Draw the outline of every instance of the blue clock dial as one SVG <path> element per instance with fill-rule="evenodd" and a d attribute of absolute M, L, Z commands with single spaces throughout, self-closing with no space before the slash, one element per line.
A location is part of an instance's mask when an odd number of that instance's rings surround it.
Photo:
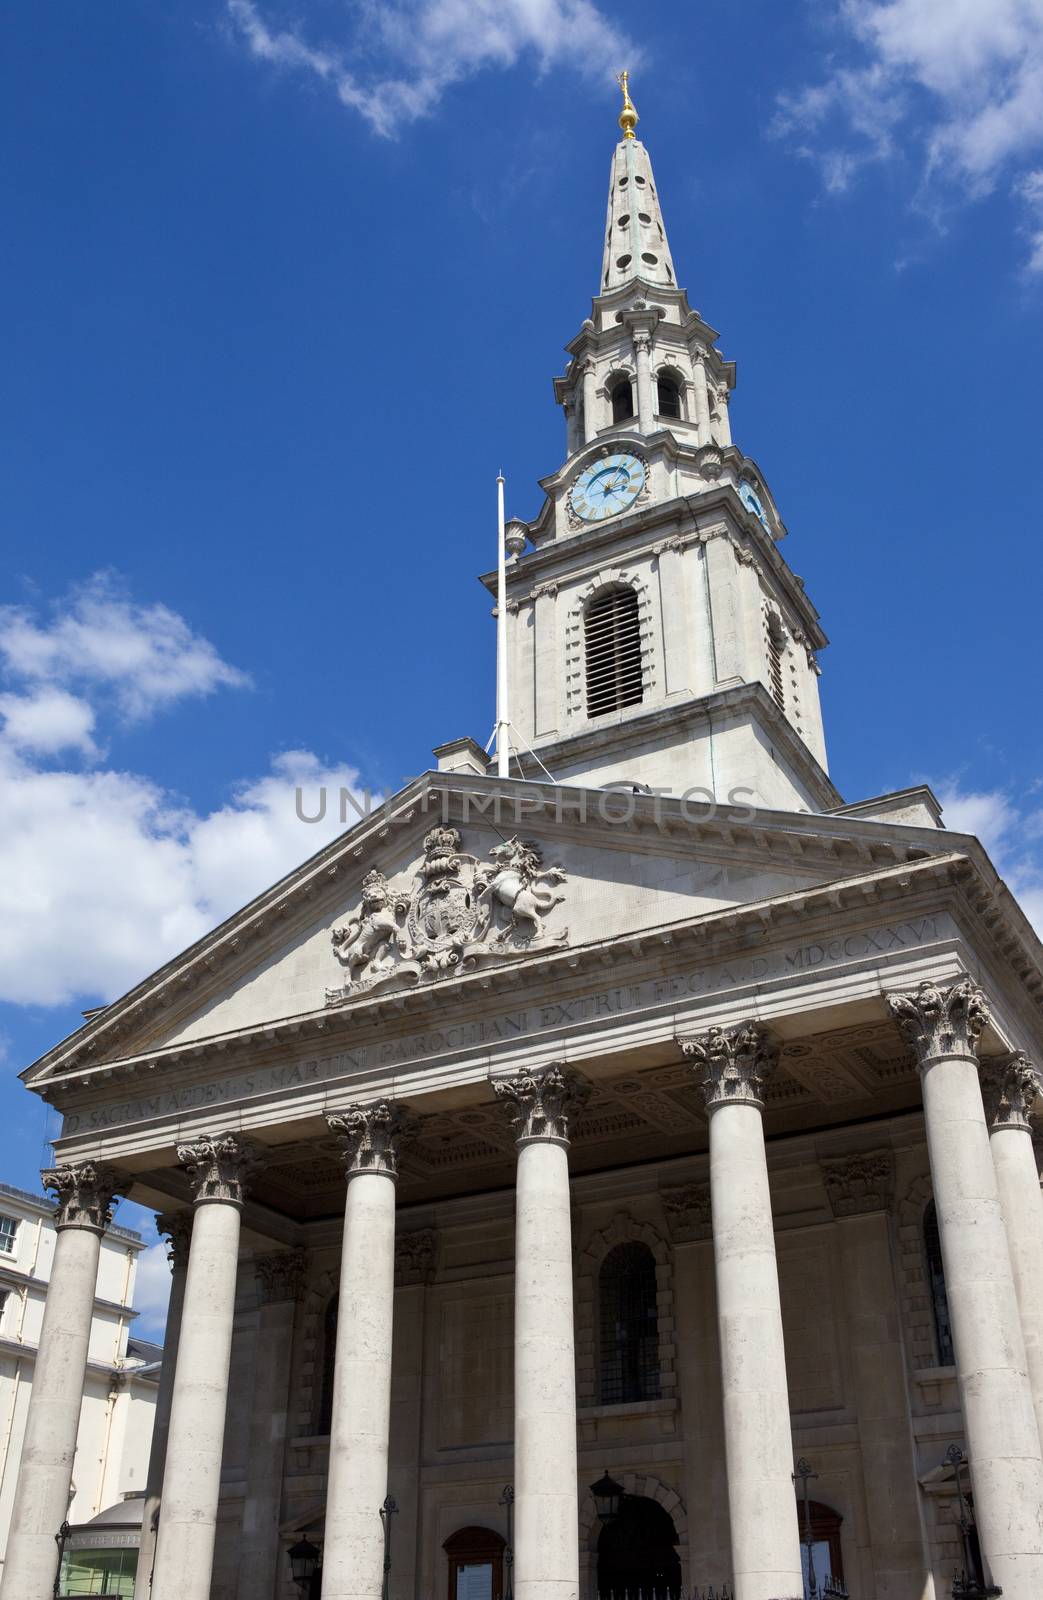
<path fill-rule="evenodd" d="M 629 508 L 645 486 L 647 474 L 645 464 L 634 454 L 623 452 L 600 458 L 581 473 L 571 491 L 570 502 L 574 514 L 584 521 L 598 522 Z"/>
<path fill-rule="evenodd" d="M 763 504 L 752 483 L 746 479 L 742 479 L 739 485 L 739 494 L 744 504 L 759 520 L 766 531 L 770 532 L 767 514 Z"/>

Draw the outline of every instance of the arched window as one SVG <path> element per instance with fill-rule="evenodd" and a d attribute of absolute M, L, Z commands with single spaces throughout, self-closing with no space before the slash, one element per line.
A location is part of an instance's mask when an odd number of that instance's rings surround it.
<path fill-rule="evenodd" d="M 923 1239 L 927 1270 L 928 1285 L 933 1311 L 938 1362 L 942 1366 L 953 1365 L 955 1360 L 936 1209 L 933 1199 L 925 1209 L 923 1219 Z"/>
<path fill-rule="evenodd" d="M 786 711 L 785 686 L 783 671 L 783 656 L 786 645 L 784 630 L 780 621 L 772 611 L 767 611 L 765 621 L 770 693 L 781 711 Z"/>
<path fill-rule="evenodd" d="M 618 423 L 634 416 L 632 386 L 630 380 L 626 378 L 620 378 L 614 383 L 610 391 L 613 423 Z"/>
<path fill-rule="evenodd" d="M 321 1382 L 319 1413 L 317 1421 L 317 1432 L 321 1435 L 329 1434 L 331 1429 L 339 1297 L 335 1294 L 326 1305 L 323 1321 Z"/>
<path fill-rule="evenodd" d="M 596 593 L 587 606 L 584 621 L 587 714 L 591 717 L 599 716 L 643 701 L 643 686 L 640 629 L 637 592 L 629 586 L 620 585 L 603 589 Z"/>
<path fill-rule="evenodd" d="M 663 374 L 657 378 L 657 413 L 662 417 L 681 419 L 682 414 L 681 399 L 681 391 L 678 383 L 671 375 Z"/>
<path fill-rule="evenodd" d="M 505 1541 L 496 1531 L 479 1526 L 469 1526 L 455 1532 L 444 1544 L 449 1564 L 449 1579 L 448 1600 L 501 1600 L 503 1585 L 503 1564 Z"/>
<path fill-rule="evenodd" d="M 816 1580 L 815 1593 L 820 1597 L 830 1576 L 839 1583 L 843 1583 L 843 1569 L 840 1532 L 843 1517 L 830 1507 L 812 1499 L 808 1505 L 811 1535 L 810 1562 L 813 1566 Z M 806 1539 L 805 1508 L 802 1500 L 797 1498 L 802 1540 L 801 1551 L 805 1600 L 810 1594 L 809 1568 L 809 1549 Z"/>
<path fill-rule="evenodd" d="M 617 1516 L 601 1529 L 597 1547 L 597 1600 L 678 1600 L 682 1592 L 680 1559 L 677 1551 L 678 1537 L 673 1521 L 668 1512 L 653 1499 L 629 1494 L 623 1497 Z"/>
<path fill-rule="evenodd" d="M 660 1397 L 660 1375 L 659 1370 L 656 1265 L 652 1251 L 642 1242 L 627 1242 L 613 1248 L 602 1263 L 599 1281 L 600 1317 L 600 1403 L 617 1404 L 652 1400 Z"/>

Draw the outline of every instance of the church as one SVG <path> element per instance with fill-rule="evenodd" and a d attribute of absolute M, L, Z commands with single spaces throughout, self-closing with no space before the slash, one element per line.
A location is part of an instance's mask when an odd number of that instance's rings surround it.
<path fill-rule="evenodd" d="M 786 564 L 781 508 L 729 420 L 736 370 L 678 282 L 660 196 L 625 80 L 596 293 L 553 389 L 564 414 L 564 453 L 532 522 L 507 522 L 499 612 L 503 706 L 496 762 L 469 737 L 439 745 L 434 766 L 196 944 L 102 1009 L 23 1074 L 63 1119 L 52 1171 L 58 1233 L 2 1592 L 3 1600 L 50 1600 L 56 1587 L 56 1537 L 66 1515 L 101 1241 L 117 1194 L 154 1208 L 170 1244 L 173 1287 L 133 1600 L 741 1600 L 850 1595 L 853 1600 L 1039 1600 L 1043 1593 L 1043 1212 L 1032 1131 L 1043 1042 L 1043 946 L 976 839 L 947 830 L 926 786 L 846 803 L 830 780 L 817 686 L 826 637 L 804 583 Z"/>

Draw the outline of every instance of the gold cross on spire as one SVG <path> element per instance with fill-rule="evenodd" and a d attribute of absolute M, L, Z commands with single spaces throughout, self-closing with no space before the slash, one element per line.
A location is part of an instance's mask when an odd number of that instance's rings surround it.
<path fill-rule="evenodd" d="M 629 72 L 625 70 L 618 75 L 617 81 L 623 93 L 623 107 L 618 120 L 624 138 L 631 139 L 636 137 L 634 130 L 639 119 L 638 114 L 631 100 L 629 92 Z"/>

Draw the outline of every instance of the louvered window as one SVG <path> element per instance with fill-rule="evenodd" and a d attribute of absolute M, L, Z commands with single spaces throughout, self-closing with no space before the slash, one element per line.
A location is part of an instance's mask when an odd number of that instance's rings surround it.
<path fill-rule="evenodd" d="M 657 383 L 657 412 L 659 416 L 680 419 L 682 414 L 680 389 L 676 381 L 671 376 L 659 376 Z"/>
<path fill-rule="evenodd" d="M 643 701 L 643 691 L 638 596 L 631 587 L 621 586 L 600 591 L 588 605 L 585 620 L 586 698 L 588 716 L 596 717 Z"/>
<path fill-rule="evenodd" d="M 781 626 L 775 617 L 769 614 L 766 620 L 766 630 L 769 676 L 771 693 L 780 710 L 785 711 L 786 707 L 783 668 L 783 654 L 785 647 L 785 639 Z"/>

